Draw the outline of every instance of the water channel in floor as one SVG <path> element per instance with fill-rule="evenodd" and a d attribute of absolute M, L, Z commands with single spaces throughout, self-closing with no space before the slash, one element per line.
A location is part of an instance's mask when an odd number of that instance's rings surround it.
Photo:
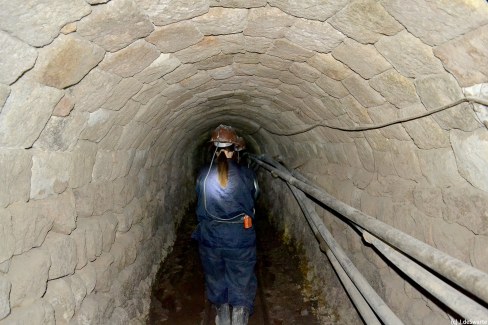
<path fill-rule="evenodd" d="M 256 273 L 258 277 L 258 289 L 255 301 L 255 311 L 249 320 L 249 325 L 276 325 L 299 324 L 309 325 L 320 324 L 314 313 L 317 302 L 304 296 L 303 289 L 306 285 L 300 250 L 289 244 L 285 244 L 282 239 L 282 235 L 274 229 L 265 216 L 258 216 L 254 224 L 257 234 L 257 247 L 258 261 L 256 267 Z M 215 324 L 215 310 L 205 298 L 204 291 L 204 277 L 198 253 L 198 244 L 190 238 L 192 232 L 196 225 L 196 216 L 190 212 L 179 226 L 175 243 L 172 251 L 162 263 L 153 287 L 149 321 L 150 325 L 206 325 Z"/>

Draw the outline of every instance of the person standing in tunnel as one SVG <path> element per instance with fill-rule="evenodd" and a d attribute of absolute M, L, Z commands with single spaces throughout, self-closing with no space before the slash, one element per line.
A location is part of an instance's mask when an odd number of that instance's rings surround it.
<path fill-rule="evenodd" d="M 198 202 L 196 212 L 198 220 L 198 225 L 192 237 L 199 242 L 199 251 L 205 276 L 206 297 L 217 307 L 216 325 L 244 325 L 248 323 L 249 314 L 252 314 L 257 286 L 257 281 L 254 268 L 256 263 L 256 235 L 252 223 L 255 212 L 254 206 L 256 197 L 258 191 L 256 177 L 253 170 L 236 162 L 235 147 L 238 143 L 238 136 L 231 126 L 219 125 L 212 133 L 210 140 L 215 148 L 210 165 L 205 167 L 201 170 L 197 179 L 196 189 Z"/>

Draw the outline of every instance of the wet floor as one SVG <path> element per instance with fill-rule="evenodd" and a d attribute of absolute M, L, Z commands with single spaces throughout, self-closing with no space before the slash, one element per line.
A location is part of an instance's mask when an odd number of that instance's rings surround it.
<path fill-rule="evenodd" d="M 258 256 L 256 271 L 258 278 L 258 289 L 255 302 L 255 311 L 249 320 L 249 325 L 269 324 L 274 325 L 300 324 L 313 325 L 319 323 L 313 312 L 316 308 L 316 302 L 303 296 L 303 290 L 306 285 L 303 266 L 300 262 L 300 255 L 299 250 L 289 245 L 284 244 L 279 233 L 270 225 L 266 218 L 260 217 L 254 224 L 257 232 L 258 244 L 257 248 Z M 167 257 L 159 270 L 153 290 L 150 312 L 149 325 L 201 325 L 214 324 L 215 312 L 204 296 L 204 277 L 200 262 L 197 243 L 190 238 L 192 232 L 196 225 L 196 217 L 191 214 L 180 225 L 176 241 L 172 251 Z"/>

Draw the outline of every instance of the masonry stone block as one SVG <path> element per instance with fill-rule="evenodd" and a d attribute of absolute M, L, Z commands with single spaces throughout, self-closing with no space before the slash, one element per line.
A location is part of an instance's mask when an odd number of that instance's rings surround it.
<path fill-rule="evenodd" d="M 111 266 L 114 262 L 114 257 L 109 253 L 104 253 L 95 260 L 92 264 L 95 270 L 96 276 L 96 284 L 95 288 L 96 292 L 107 292 L 109 291 L 115 274 L 112 272 L 112 268 Z"/>
<path fill-rule="evenodd" d="M 79 83 L 72 87 L 71 92 L 75 101 L 76 101 L 75 108 L 77 110 L 89 112 L 93 112 L 99 109 L 113 94 L 122 78 L 116 75 L 97 68 L 95 68 L 88 73 Z"/>
<path fill-rule="evenodd" d="M 470 263 L 469 260 L 470 252 L 473 246 L 474 234 L 468 229 L 456 223 L 452 223 L 439 221 L 431 227 L 430 231 L 432 232 L 433 239 L 435 247 L 444 252 L 466 263 Z"/>
<path fill-rule="evenodd" d="M 143 83 L 136 78 L 129 77 L 131 78 L 125 78 L 120 81 L 115 88 L 112 94 L 102 106 L 102 108 L 111 110 L 116 111 L 120 111 L 134 95 L 138 93 L 143 86 Z M 118 116 L 122 114 L 122 112 L 117 114 Z"/>
<path fill-rule="evenodd" d="M 114 256 L 114 265 L 119 271 L 123 269 L 127 266 L 132 264 L 136 260 L 137 254 L 137 241 L 135 237 L 133 232 L 127 232 L 125 233 L 117 233 L 117 237 L 115 242 L 112 248 L 110 253 Z"/>
<path fill-rule="evenodd" d="M 70 151 L 76 144 L 79 135 L 85 126 L 88 116 L 89 115 L 84 112 L 73 111 L 69 116 L 63 117 L 55 116 L 55 111 L 42 131 L 38 139 L 34 143 L 32 147 L 46 151 Z M 54 109 L 59 106 L 59 103 Z"/>
<path fill-rule="evenodd" d="M 120 126 L 124 126 L 131 122 L 139 109 L 140 109 L 141 105 L 141 104 L 132 99 L 130 99 L 120 110 L 118 115 L 116 117 L 116 124 Z"/>
<path fill-rule="evenodd" d="M 14 237 L 13 230 L 12 219 L 11 215 L 8 210 L 2 209 L 0 211 L 0 238 L 2 238 L 2 244 L 0 247 L 0 263 L 3 263 L 9 260 L 13 255 L 16 248 L 16 238 Z"/>
<path fill-rule="evenodd" d="M 4 84 L 0 83 L 0 112 L 1 112 L 4 105 L 11 92 L 10 87 Z"/>
<path fill-rule="evenodd" d="M 400 74 L 393 69 L 390 69 L 372 78 L 369 82 L 370 86 L 381 94 L 387 101 L 400 108 L 406 107 L 421 102 L 417 94 L 415 86 L 412 80 L 409 79 Z"/>
<path fill-rule="evenodd" d="M 144 168 L 146 162 L 148 158 L 148 150 L 136 150 L 135 153 L 129 173 L 129 177 L 126 179 L 129 179 L 135 175 L 137 175 L 142 168 Z M 130 190 L 134 186 L 127 186 L 126 194 L 127 196 L 126 202 L 128 202 L 133 198 L 132 193 Z"/>
<path fill-rule="evenodd" d="M 74 314 L 75 310 L 75 299 L 69 282 L 65 277 L 60 279 L 52 280 L 48 282 L 47 289 L 43 299 L 51 304 L 54 310 L 54 315 L 56 320 L 56 324 L 68 324 L 70 320 Z"/>
<path fill-rule="evenodd" d="M 52 230 L 59 233 L 66 234 L 70 234 L 76 227 L 76 217 L 77 219 L 75 204 L 75 198 L 73 192 L 70 190 L 68 190 L 63 193 L 55 197 L 46 200 L 39 204 L 45 209 L 46 209 L 53 219 L 53 225 Z"/>
<path fill-rule="evenodd" d="M 83 218 L 92 216 L 94 211 L 94 205 L 96 190 L 96 184 L 89 183 L 81 187 L 74 189 L 73 191 L 75 198 L 75 204 L 77 216 Z"/>
<path fill-rule="evenodd" d="M 159 57 L 154 60 L 150 65 L 140 72 L 133 76 L 140 81 L 146 84 L 153 82 L 157 80 L 167 74 L 175 70 L 181 63 L 179 60 L 172 55 L 164 53 L 161 53 Z"/>
<path fill-rule="evenodd" d="M 209 35 L 230 34 L 242 32 L 245 28 L 247 24 L 248 11 L 247 9 L 229 8 L 210 8 L 208 12 L 191 20 L 202 34 Z"/>
<path fill-rule="evenodd" d="M 425 241 L 424 236 L 424 229 L 420 228 L 418 220 L 423 218 L 425 220 L 425 215 L 414 207 L 409 204 L 403 203 L 395 203 L 394 206 L 393 215 L 391 216 L 396 216 L 392 221 L 391 225 L 421 241 Z"/>
<path fill-rule="evenodd" d="M 70 323 L 74 325 L 91 324 L 107 324 L 112 314 L 115 307 L 113 299 L 103 294 L 89 294 L 85 299 L 82 304 L 81 308 L 76 313 Z"/>
<path fill-rule="evenodd" d="M 166 26 L 158 27 L 146 38 L 147 41 L 153 44 L 163 53 L 172 53 L 184 49 L 201 41 L 203 37 L 203 35 L 196 27 L 193 23 L 187 22 L 185 21 L 171 24 Z M 178 65 L 179 61 L 174 58 L 169 56 L 169 54 L 163 54 L 164 61 L 160 56 L 160 60 L 164 69 L 168 70 L 171 66 Z M 170 58 L 171 60 L 167 62 L 163 62 Z M 180 36 L 185 35 L 185 38 Z"/>
<path fill-rule="evenodd" d="M 119 306 L 127 306 L 127 301 L 131 299 L 134 295 L 136 288 L 132 283 L 139 283 L 138 279 L 141 278 L 139 274 L 140 270 L 134 264 L 129 266 L 125 269 L 120 272 L 112 287 L 112 292 L 115 299 L 115 304 Z"/>
<path fill-rule="evenodd" d="M 72 153 L 71 167 L 69 167 L 70 173 L 69 181 L 70 187 L 74 188 L 78 188 L 89 183 L 92 178 L 92 172 L 95 161 L 96 153 L 97 149 L 96 144 L 88 141 L 79 140 L 76 145 Z"/>
<path fill-rule="evenodd" d="M 346 39 L 343 43 L 333 49 L 332 53 L 333 57 L 346 65 L 365 79 L 369 79 L 391 68 L 390 63 L 377 51 L 373 45 L 367 45 L 361 44 L 351 39 Z"/>
<path fill-rule="evenodd" d="M 465 183 L 465 181 L 459 174 L 454 155 L 452 151 L 448 149 L 432 149 L 430 150 L 419 150 L 418 155 L 421 169 L 423 174 L 432 185 L 442 187 L 455 186 L 459 186 Z"/>
<path fill-rule="evenodd" d="M 116 1 L 111 1 L 105 5 L 95 7 L 92 13 L 77 24 L 77 32 L 82 36 L 97 44 L 106 50 L 112 52 L 119 50 L 134 42 L 135 40 L 148 35 L 153 31 L 153 26 L 146 15 L 144 15 L 133 1 L 125 0 L 118 0 Z"/>
<path fill-rule="evenodd" d="M 418 77 L 424 75 L 436 74 L 441 73 L 444 71 L 443 65 L 439 59 L 435 57 L 431 47 L 425 44 L 420 40 L 406 31 L 403 31 L 393 36 L 381 38 L 375 45 L 376 49 L 393 65 L 398 72 L 407 77 Z"/>
<path fill-rule="evenodd" d="M 157 97 L 162 100 L 167 96 L 162 92 L 166 92 L 169 86 L 167 82 L 163 79 L 158 79 L 158 80 L 151 82 L 148 84 L 142 86 L 141 90 L 132 98 L 137 102 L 143 104 L 147 104 Z M 170 70 L 174 72 L 174 69 Z M 176 69 L 178 65 L 174 68 Z"/>
<path fill-rule="evenodd" d="M 91 141 L 89 142 L 95 143 L 99 142 L 111 129 L 115 125 L 115 120 L 116 112 L 109 110 L 103 109 L 99 109 L 95 111 L 88 114 L 88 120 L 81 133 L 80 136 L 81 139 Z"/>
<path fill-rule="evenodd" d="M 370 86 L 366 80 L 355 74 L 354 74 L 342 80 L 342 83 L 352 96 L 362 105 L 366 107 L 370 107 L 377 106 L 381 105 L 385 103 L 385 99 L 375 90 Z"/>
<path fill-rule="evenodd" d="M 414 189 L 413 193 L 414 199 L 414 203 L 417 208 L 424 213 L 434 218 L 441 218 L 443 210 L 445 205 L 442 198 L 442 192 L 440 188 L 434 187 L 425 187 L 419 186 Z"/>
<path fill-rule="evenodd" d="M 119 222 L 119 226 L 118 227 L 119 231 L 123 231 L 127 228 L 126 232 L 132 225 L 132 224 L 142 219 L 142 209 L 140 201 L 136 198 L 134 198 L 126 207 L 123 212 L 123 215 L 118 215 L 117 217 Z"/>
<path fill-rule="evenodd" d="M 131 77 L 140 72 L 151 64 L 154 60 L 158 58 L 161 53 L 159 51 L 154 45 L 143 40 L 137 40 L 125 48 L 113 53 L 108 53 L 100 64 L 99 67 L 103 70 L 113 73 L 121 77 L 126 78 Z"/>
<path fill-rule="evenodd" d="M 33 199 L 43 199 L 49 196 L 61 193 L 66 189 L 69 183 L 69 168 L 71 165 L 71 157 L 69 154 L 60 152 L 36 152 L 32 158 L 32 172 L 30 198 Z"/>
<path fill-rule="evenodd" d="M 48 232 L 53 227 L 54 219 L 52 212 L 54 208 L 48 203 L 44 204 L 43 202 L 37 201 L 31 201 L 27 203 L 13 203 L 7 208 L 11 216 L 12 226 L 12 233 L 15 240 L 15 249 L 14 254 L 20 254 L 27 251 L 33 247 L 37 247 L 41 245 L 45 238 Z"/>
<path fill-rule="evenodd" d="M 15 83 L 11 88 L 11 92 L 1 112 L 0 127 L 0 146 L 5 147 L 27 148 L 31 147 L 43 129 L 51 114 L 55 106 L 62 96 L 62 92 L 54 88 L 43 86 L 31 80 L 26 80 L 22 79 Z M 36 107 L 36 114 L 31 114 L 30 108 Z"/>
<path fill-rule="evenodd" d="M 488 26 L 483 26 L 475 30 L 469 32 L 457 39 L 452 40 L 434 48 L 434 53 L 443 63 L 447 70 L 453 74 L 461 85 L 465 87 L 485 82 L 488 80 L 488 71 L 486 65 L 483 63 L 486 56 L 486 51 L 483 46 L 488 42 L 487 34 L 488 32 Z"/>
<path fill-rule="evenodd" d="M 244 31 L 244 35 L 256 37 L 277 38 L 283 38 L 287 28 L 292 25 L 295 19 L 291 16 L 286 14 L 277 8 L 271 7 L 264 7 L 266 8 L 251 9 L 249 13 L 247 25 Z"/>
<path fill-rule="evenodd" d="M 446 188 L 442 189 L 442 198 L 445 203 L 442 212 L 445 220 L 449 222 L 454 222 L 464 226 L 476 234 L 488 235 L 488 192 L 473 188 L 472 186 L 466 185 L 467 186 L 452 188 Z"/>
<path fill-rule="evenodd" d="M 425 106 L 429 109 L 436 108 L 445 105 L 462 98 L 463 96 L 461 89 L 454 78 L 449 74 L 440 74 L 436 75 L 431 75 L 422 77 L 415 80 L 416 89 Z"/>
<path fill-rule="evenodd" d="M 343 34 L 332 27 L 332 26 L 325 22 L 314 21 L 303 19 L 298 19 L 285 33 L 285 38 L 295 44 L 300 44 L 301 47 L 321 53 L 329 53 L 336 47 L 346 38 Z"/>
<path fill-rule="evenodd" d="M 351 70 L 341 62 L 335 59 L 330 53 L 326 54 L 322 53 L 317 53 L 310 58 L 307 62 L 313 67 L 320 71 L 325 75 L 332 79 L 340 81 L 347 77 L 351 74 Z"/>
<path fill-rule="evenodd" d="M 4 185 L 0 189 L 0 206 L 5 207 L 15 201 L 22 201 L 26 202 L 28 200 L 30 191 L 30 184 L 32 160 L 30 154 L 23 150 L 12 150 L 7 149 L 3 150 L 0 150 L 0 170 L 4 171 L 0 175 L 0 183 Z"/>
<path fill-rule="evenodd" d="M 43 84 L 60 89 L 63 89 L 77 83 L 104 58 L 105 52 L 102 48 L 80 37 L 69 35 L 61 35 L 52 43 L 39 51 L 39 56 L 34 69 L 38 81 Z M 61 65 L 64 69 L 58 69 Z"/>
<path fill-rule="evenodd" d="M 126 232 L 131 228 L 133 220 L 133 216 L 130 215 L 130 214 L 122 212 L 123 213 L 116 213 L 115 215 L 117 219 L 117 231 L 120 232 Z"/>
<path fill-rule="evenodd" d="M 123 213 L 124 209 L 128 202 L 132 201 L 135 195 L 134 187 L 130 180 L 134 177 L 128 176 L 129 177 L 120 178 L 116 179 L 113 184 L 114 194 L 114 213 Z M 134 159 L 137 157 L 137 153 Z"/>
<path fill-rule="evenodd" d="M 10 312 L 10 298 L 11 284 L 9 280 L 4 276 L 0 274 L 0 320 L 6 317 Z"/>
<path fill-rule="evenodd" d="M 193 65 L 189 64 L 183 64 L 185 65 L 181 65 L 173 71 L 167 74 L 163 77 L 170 85 L 176 84 L 194 75 L 198 72 L 196 68 Z M 209 53 L 202 49 L 202 50 L 201 54 Z M 179 57 L 182 62 L 185 60 L 180 57 Z M 214 49 L 211 49 L 212 52 L 214 52 Z M 216 53 L 214 53 L 210 55 L 214 55 Z M 171 99 L 171 96 L 167 97 Z M 177 87 L 181 88 L 179 85 Z M 184 62 L 187 63 L 189 62 Z"/>
<path fill-rule="evenodd" d="M 0 50 L 0 57 L 2 57 L 2 61 L 0 63 L 0 83 L 6 84 L 8 85 L 13 83 L 26 71 L 33 67 L 36 61 L 38 54 L 36 49 L 21 41 L 13 37 L 4 31 L 0 31 L 0 42 L 4 45 Z"/>
<path fill-rule="evenodd" d="M 99 150 L 110 150 L 116 147 L 120 141 L 121 136 L 123 131 L 123 127 L 118 125 L 115 125 L 99 143 L 98 146 Z"/>
<path fill-rule="evenodd" d="M 93 263 L 88 263 L 86 266 L 76 272 L 76 276 L 77 274 L 83 282 L 86 289 L 86 293 L 87 295 L 91 293 L 92 293 L 95 288 L 96 284 L 96 272 L 92 264 Z"/>
<path fill-rule="evenodd" d="M 419 162 L 417 155 L 418 148 L 411 142 L 397 141 L 392 141 L 392 145 L 393 163 L 395 167 L 397 174 L 401 177 L 405 179 L 418 180 L 422 178 L 422 174 Z"/>
<path fill-rule="evenodd" d="M 488 176 L 486 172 L 486 169 L 488 165 L 488 136 L 486 129 L 480 128 L 475 131 L 470 133 L 463 132 L 459 130 L 452 130 L 450 133 L 450 140 L 456 160 L 459 173 L 469 182 L 481 190 L 488 191 Z"/>
<path fill-rule="evenodd" d="M 383 105 L 374 107 L 368 108 L 368 114 L 372 120 L 375 124 L 388 123 L 395 120 L 399 118 L 398 108 L 388 102 Z M 389 139 L 396 139 L 402 141 L 410 141 L 412 140 L 401 123 L 396 123 L 380 129 L 380 133 L 385 137 Z"/>
<path fill-rule="evenodd" d="M 277 7 L 283 11 L 288 13 L 291 15 L 304 18 L 321 21 L 325 21 L 345 6 L 349 2 L 342 0 L 336 0 L 327 2 L 317 1 L 305 2 L 301 1 L 287 0 L 269 0 L 268 4 L 274 7 Z"/>
<path fill-rule="evenodd" d="M 169 2 L 162 2 L 158 0 L 142 0 L 141 5 L 145 12 L 150 18 L 153 23 L 158 26 L 167 25 L 172 23 L 189 19 L 206 14 L 209 10 L 209 4 L 207 0 L 197 0 L 193 1 L 181 0 L 177 0 Z"/>
<path fill-rule="evenodd" d="M 391 0 L 382 2 L 388 12 L 414 35 L 429 45 L 436 45 L 441 44 L 460 35 L 462 35 L 478 26 L 486 24 L 487 20 L 488 9 L 482 1 L 478 2 L 473 2 L 468 5 L 464 5 L 464 3 L 450 2 L 446 4 L 440 3 L 431 3 L 425 0 L 413 0 L 411 9 L 405 10 L 403 1 L 397 0 Z"/>
<path fill-rule="evenodd" d="M 9 33 L 29 44 L 36 47 L 41 47 L 51 42 L 59 33 L 61 27 L 70 22 L 78 20 L 91 12 L 91 8 L 85 1 L 77 0 L 68 3 L 64 1 L 60 0 L 49 1 L 45 0 L 28 0 L 20 4 L 8 3 L 3 4 L 0 16 L 0 29 Z M 37 10 L 31 10 L 34 6 Z"/>
<path fill-rule="evenodd" d="M 374 43 L 380 39 L 384 35 L 394 35 L 402 30 L 403 26 L 391 16 L 388 13 L 380 3 L 370 0 L 358 0 L 350 3 L 331 18 L 328 22 L 337 29 L 348 36 L 363 44 Z"/>
<path fill-rule="evenodd" d="M 86 297 L 87 293 L 87 289 L 83 280 L 78 274 L 74 274 L 65 278 L 69 285 L 74 299 L 74 308 L 75 312 L 79 309 L 84 298 Z"/>
<path fill-rule="evenodd" d="M 322 74 L 315 82 L 318 86 L 328 94 L 333 97 L 338 98 L 342 98 L 350 94 L 346 87 L 344 87 L 344 85 L 338 81 L 323 75 Z"/>
<path fill-rule="evenodd" d="M 102 254 L 103 243 L 102 238 L 102 232 L 99 221 L 97 217 L 93 217 L 89 218 L 85 218 L 78 220 L 78 227 L 85 230 L 86 241 L 86 245 L 87 257 L 89 261 L 93 261 Z"/>
<path fill-rule="evenodd" d="M 38 324 L 53 325 L 57 324 L 55 319 L 54 310 L 50 303 L 43 299 L 39 299 L 30 304 L 21 306 L 17 308 L 13 308 L 10 315 L 0 323 L 3 324 L 16 324 Z"/>
<path fill-rule="evenodd" d="M 267 52 L 268 55 L 275 56 L 283 59 L 288 60 L 299 62 L 304 62 L 313 56 L 313 52 L 300 46 L 286 40 L 280 40 L 273 41 L 273 45 Z"/>
<path fill-rule="evenodd" d="M 91 324 L 102 324 L 103 322 L 101 315 L 101 312 L 99 308 L 99 302 L 94 294 L 90 294 L 84 299 L 80 308 L 76 313 L 72 319 L 71 318 L 70 324 L 74 325 Z"/>
<path fill-rule="evenodd" d="M 49 253 L 47 250 L 39 248 L 34 248 L 23 254 L 13 257 L 9 271 L 6 278 L 11 282 L 12 286 L 10 294 L 10 303 L 11 307 L 17 307 L 23 305 L 28 305 L 44 295 L 46 288 L 51 261 Z"/>
<path fill-rule="evenodd" d="M 94 215 L 98 216 L 112 210 L 114 205 L 114 192 L 113 183 L 109 182 L 98 182 L 93 184 L 93 188 L 95 192 L 94 207 Z"/>
<path fill-rule="evenodd" d="M 115 236 L 117 228 L 118 221 L 116 216 L 112 213 L 107 213 L 100 217 L 99 216 L 99 221 L 102 233 L 102 250 L 105 252 L 110 252 L 111 247 L 115 240 Z"/>
<path fill-rule="evenodd" d="M 77 258 L 76 267 L 77 270 L 83 268 L 88 262 L 87 254 L 86 235 L 86 229 L 81 226 L 80 226 L 73 231 L 70 236 L 74 241 L 76 246 L 76 254 Z"/>
<path fill-rule="evenodd" d="M 317 70 L 306 63 L 293 63 L 292 65 L 291 63 L 289 70 L 299 78 L 309 82 L 314 82 L 320 77 L 321 73 Z"/>
<path fill-rule="evenodd" d="M 124 325 L 129 323 L 130 321 L 128 314 L 125 310 L 125 309 L 118 307 L 116 307 L 110 319 L 109 323 L 115 325 Z"/>
<path fill-rule="evenodd" d="M 473 249 L 471 252 L 470 259 L 473 264 L 473 266 L 484 272 L 488 272 L 488 261 L 484 258 L 488 253 L 488 236 L 475 236 L 474 241 Z"/>
<path fill-rule="evenodd" d="M 59 234 L 51 231 L 47 236 L 42 246 L 49 252 L 51 259 L 51 266 L 49 270 L 49 280 L 56 279 L 71 274 L 73 274 L 77 263 L 77 254 L 76 241 L 67 235 Z"/>
<path fill-rule="evenodd" d="M 75 104 L 72 97 L 68 94 L 65 94 L 55 107 L 54 111 L 53 112 L 53 116 L 60 117 L 64 117 L 68 116 L 74 107 Z"/>
<path fill-rule="evenodd" d="M 440 127 L 438 123 L 430 117 L 425 117 L 420 119 L 409 121 L 402 124 L 407 132 L 411 137 L 415 144 L 421 149 L 445 148 L 450 146 L 449 139 L 449 133 L 442 129 Z M 399 118 L 407 117 L 422 113 L 426 111 L 422 105 L 413 105 L 399 111 Z"/>

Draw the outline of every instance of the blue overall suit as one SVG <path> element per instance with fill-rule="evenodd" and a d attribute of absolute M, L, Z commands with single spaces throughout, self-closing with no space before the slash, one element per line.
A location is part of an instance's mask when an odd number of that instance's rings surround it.
<path fill-rule="evenodd" d="M 256 177 L 253 171 L 247 167 L 237 164 L 234 160 L 228 159 L 228 185 L 223 189 L 218 182 L 216 164 L 213 165 L 210 171 L 208 166 L 202 169 L 198 177 L 196 189 L 198 200 L 196 212 L 199 224 L 191 237 L 199 241 L 199 250 L 205 276 L 207 298 L 215 305 L 219 305 L 227 303 L 233 306 L 246 306 L 252 313 L 257 286 L 257 281 L 254 271 L 256 260 L 256 235 L 253 227 L 245 229 L 242 218 L 246 214 L 254 219 L 254 202 L 257 191 Z"/>

